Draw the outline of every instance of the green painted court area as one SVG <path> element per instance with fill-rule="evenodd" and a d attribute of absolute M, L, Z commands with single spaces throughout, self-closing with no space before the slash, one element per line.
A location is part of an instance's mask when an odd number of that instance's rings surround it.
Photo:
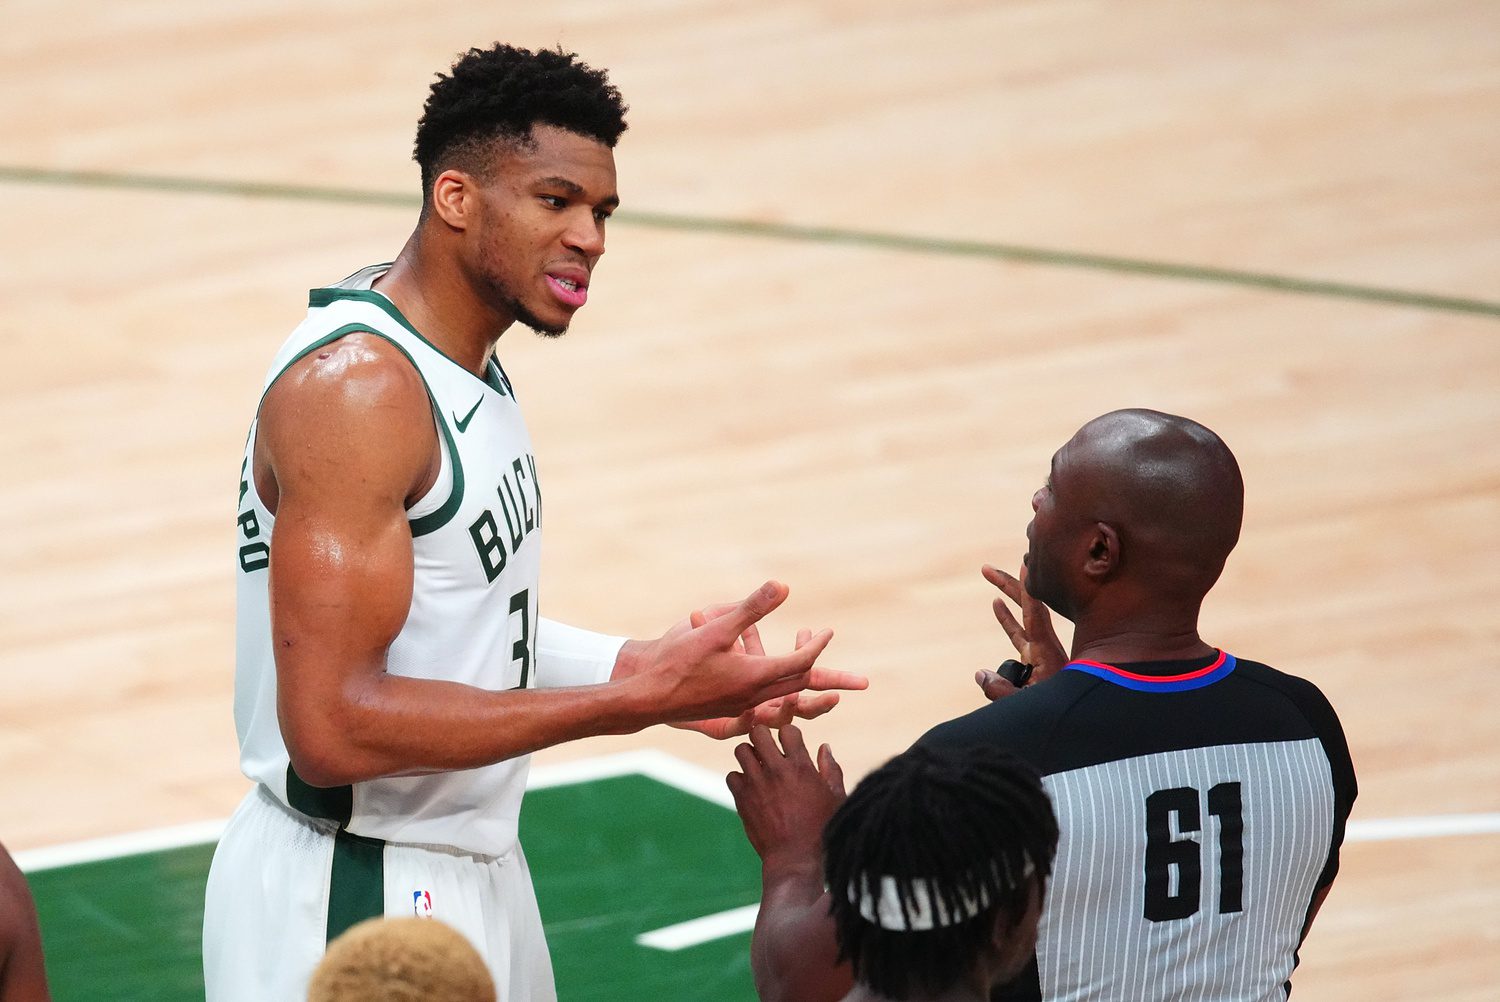
<path fill-rule="evenodd" d="M 749 932 L 739 932 L 672 952 L 637 945 L 634 937 L 660 928 L 755 903 L 759 897 L 759 865 L 732 810 L 643 775 L 628 775 L 530 790 L 525 801 L 521 830 L 554 960 L 560 1000 L 754 1000 L 748 962 Z M 199 953 L 203 892 L 213 846 L 199 845 L 40 870 L 28 874 L 41 919 L 50 981 L 57 1002 L 96 1002 L 103 999 L 184 1002 L 204 998 Z"/>

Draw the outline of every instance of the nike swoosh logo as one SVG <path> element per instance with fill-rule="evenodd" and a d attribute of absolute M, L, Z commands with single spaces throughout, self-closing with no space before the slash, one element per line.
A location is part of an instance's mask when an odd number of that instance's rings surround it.
<path fill-rule="evenodd" d="M 459 433 L 465 432 L 473 417 L 479 407 L 484 401 L 482 396 L 462 419 L 458 418 L 455 411 L 454 415 L 456 427 Z"/>

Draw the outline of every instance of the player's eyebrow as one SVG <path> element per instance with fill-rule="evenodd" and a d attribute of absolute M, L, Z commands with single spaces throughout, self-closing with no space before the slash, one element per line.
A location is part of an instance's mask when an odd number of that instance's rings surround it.
<path fill-rule="evenodd" d="M 562 191 L 573 197 L 580 197 L 587 194 L 587 190 L 576 182 L 561 176 L 550 176 L 538 179 L 537 183 L 538 187 L 550 188 Z M 617 195 L 612 195 L 599 201 L 597 206 L 613 210 L 619 206 L 620 200 Z"/>
<path fill-rule="evenodd" d="M 560 189 L 571 195 L 582 195 L 585 190 L 582 186 L 567 178 L 560 176 L 541 177 L 537 182 L 538 186 Z"/>

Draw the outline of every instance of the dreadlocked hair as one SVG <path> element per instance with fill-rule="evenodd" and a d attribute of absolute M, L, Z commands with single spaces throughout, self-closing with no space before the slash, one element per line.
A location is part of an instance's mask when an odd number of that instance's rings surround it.
<path fill-rule="evenodd" d="M 449 74 L 438 74 L 418 123 L 413 158 L 420 165 L 425 200 L 431 197 L 432 183 L 444 168 L 457 167 L 481 174 L 485 155 L 496 139 L 529 144 L 533 127 L 540 124 L 555 126 L 597 140 L 612 149 L 627 127 L 623 116 L 628 109 L 604 71 L 591 68 L 560 48 L 534 51 L 497 43 L 489 49 L 472 48 L 454 63 Z"/>
<path fill-rule="evenodd" d="M 1034 769 L 1014 756 L 991 748 L 946 749 L 916 746 L 867 776 L 834 814 L 824 831 L 824 876 L 829 889 L 840 959 L 851 963 L 856 980 L 893 999 L 943 992 L 969 973 L 1000 917 L 1013 926 L 1026 914 L 1032 893 L 1043 894 L 1057 846 L 1058 829 L 1051 803 Z"/>

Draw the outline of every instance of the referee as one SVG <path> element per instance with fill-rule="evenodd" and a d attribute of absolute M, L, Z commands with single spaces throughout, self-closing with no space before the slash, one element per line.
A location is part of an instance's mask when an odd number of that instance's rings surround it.
<path fill-rule="evenodd" d="M 1124 410 L 1092 420 L 1055 454 L 1047 480 L 1034 495 L 1028 551 L 1020 579 L 986 567 L 986 577 L 1021 608 L 1020 621 L 998 597 L 995 614 L 1032 671 L 1020 689 L 1004 673 L 982 672 L 977 679 L 992 703 L 931 730 L 917 744 L 932 749 L 981 746 L 1021 754 L 1041 772 L 1058 818 L 1060 838 L 1033 962 L 993 1000 L 1202 999 L 1268 1002 L 1287 999 L 1298 948 L 1331 885 L 1357 785 L 1346 742 L 1334 710 L 1312 683 L 1209 645 L 1197 633 L 1199 609 L 1240 535 L 1244 487 L 1237 462 L 1219 437 L 1195 421 L 1147 410 Z M 738 803 L 764 862 L 765 896 L 751 957 L 763 999 L 839 999 L 850 983 L 820 926 L 829 904 L 807 881 L 808 868 L 767 834 L 766 811 L 792 817 L 802 792 L 780 789 L 780 805 Z M 1075 623 L 1071 655 L 1065 654 L 1050 625 L 1049 608 Z M 807 956 L 808 944 L 825 944 L 817 963 Z"/>

